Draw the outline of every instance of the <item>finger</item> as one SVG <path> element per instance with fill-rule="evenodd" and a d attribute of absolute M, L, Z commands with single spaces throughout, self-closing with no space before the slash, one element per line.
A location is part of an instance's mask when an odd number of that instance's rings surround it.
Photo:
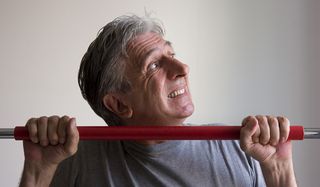
<path fill-rule="evenodd" d="M 280 133 L 278 119 L 274 117 L 269 117 L 268 119 L 270 130 L 270 144 L 274 146 L 278 144 L 279 142 L 280 137 Z"/>
<path fill-rule="evenodd" d="M 253 124 L 257 126 L 256 128 L 257 128 L 255 132 L 252 137 L 254 143 L 259 143 L 259 139 L 261 132 L 261 130 L 258 124 L 258 120 L 255 118 L 250 118 L 252 119 L 247 122 Z"/>
<path fill-rule="evenodd" d="M 58 125 L 58 134 L 59 142 L 60 144 L 64 144 L 66 140 L 66 126 L 70 119 L 68 116 L 62 116 L 64 117 L 60 118 Z"/>
<path fill-rule="evenodd" d="M 67 125 L 66 130 L 67 128 L 67 137 L 66 142 L 64 146 L 65 152 L 69 155 L 71 156 L 72 155 L 77 151 L 79 139 L 79 133 L 76 127 L 76 122 L 75 118 L 71 118 L 68 124 Z"/>
<path fill-rule="evenodd" d="M 252 147 L 255 142 L 253 141 L 253 137 L 256 133 L 258 129 L 258 127 L 257 123 L 247 123 L 241 128 L 240 133 L 240 145 L 243 151 L 247 151 Z M 250 121 L 249 119 L 248 121 Z"/>
<path fill-rule="evenodd" d="M 242 123 L 242 126 L 245 126 L 250 125 L 252 127 L 254 125 L 258 125 L 258 121 L 257 120 L 254 116 L 249 116 L 245 118 Z M 254 134 L 251 136 L 253 137 L 251 137 L 254 143 L 258 143 L 259 141 L 260 132 L 260 128 L 258 126 L 257 129 L 256 129 Z"/>
<path fill-rule="evenodd" d="M 270 130 L 267 117 L 265 116 L 260 115 L 256 116 L 257 119 L 259 124 L 260 130 L 260 135 L 259 140 L 261 144 L 265 145 L 269 143 L 270 139 Z"/>
<path fill-rule="evenodd" d="M 48 118 L 45 116 L 41 117 L 37 120 L 38 133 L 38 137 L 40 142 L 40 145 L 45 146 L 47 146 L 49 142 L 48 143 L 47 128 L 48 123 L 47 125 Z"/>
<path fill-rule="evenodd" d="M 39 142 L 38 135 L 37 120 L 36 118 L 31 118 L 27 121 L 26 125 L 28 130 L 30 140 L 34 143 L 38 143 Z"/>
<path fill-rule="evenodd" d="M 57 116 L 52 116 L 48 118 L 48 138 L 51 145 L 55 145 L 58 144 L 58 135 L 57 130 L 59 121 L 59 117 Z"/>
<path fill-rule="evenodd" d="M 241 124 L 242 124 L 243 127 L 247 124 L 250 118 L 253 118 L 253 116 L 248 116 L 244 118 Z"/>
<path fill-rule="evenodd" d="M 281 117 L 277 117 L 278 121 L 279 121 L 280 135 L 280 142 L 283 143 L 287 141 L 289 136 L 290 130 L 290 121 L 285 117 L 279 116 Z"/>

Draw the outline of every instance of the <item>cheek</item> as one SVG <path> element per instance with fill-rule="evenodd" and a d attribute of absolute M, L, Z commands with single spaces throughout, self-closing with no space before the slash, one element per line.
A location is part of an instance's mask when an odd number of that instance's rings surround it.
<path fill-rule="evenodd" d="M 148 86 L 148 88 L 147 92 L 149 93 L 148 95 L 153 97 L 153 99 L 156 99 L 161 100 L 165 98 L 166 98 L 166 88 L 165 79 L 156 77 L 152 78 L 154 79 L 150 79 Z"/>

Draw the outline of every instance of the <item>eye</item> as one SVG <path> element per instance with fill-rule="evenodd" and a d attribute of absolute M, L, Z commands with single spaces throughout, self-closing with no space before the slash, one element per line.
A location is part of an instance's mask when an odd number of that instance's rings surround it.
<path fill-rule="evenodd" d="M 169 54 L 171 58 L 175 58 L 176 53 L 175 55 L 175 53 L 171 53 Z"/>
<path fill-rule="evenodd" d="M 148 71 L 152 71 L 156 70 L 159 66 L 160 65 L 156 62 L 152 63 L 148 66 Z"/>

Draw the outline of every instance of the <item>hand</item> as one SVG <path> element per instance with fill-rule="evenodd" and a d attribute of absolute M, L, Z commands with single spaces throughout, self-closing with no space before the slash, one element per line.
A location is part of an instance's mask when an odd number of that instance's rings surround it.
<path fill-rule="evenodd" d="M 297 185 L 295 178 L 293 166 L 292 155 L 292 146 L 290 141 L 288 141 L 288 138 L 290 130 L 290 123 L 288 119 L 284 117 L 258 116 L 249 116 L 244 119 L 242 123 L 243 127 L 241 128 L 240 137 L 240 146 L 247 154 L 251 156 L 255 159 L 260 162 L 261 167 L 267 186 L 278 187 L 288 186 L 289 187 L 296 187 Z"/>
<path fill-rule="evenodd" d="M 291 160 L 292 158 L 292 147 L 290 141 L 287 141 L 289 135 L 290 129 L 290 123 L 288 119 L 284 117 L 279 117 L 263 116 L 259 115 L 254 117 L 253 116 L 249 116 L 244 119 L 242 123 L 243 128 L 241 129 L 240 138 L 240 144 L 242 149 L 248 154 L 261 163 L 266 163 L 282 161 Z"/>
<path fill-rule="evenodd" d="M 79 139 L 79 135 L 78 131 L 76 127 L 76 122 L 75 118 L 70 118 L 66 116 L 62 117 L 54 116 L 47 117 L 33 118 L 29 119 L 26 125 L 28 129 L 29 133 L 30 141 L 24 141 L 23 144 L 24 145 L 25 161 L 32 164 L 36 164 L 39 168 L 43 168 L 52 166 L 56 166 L 62 161 L 75 153 L 76 153 L 78 145 Z"/>

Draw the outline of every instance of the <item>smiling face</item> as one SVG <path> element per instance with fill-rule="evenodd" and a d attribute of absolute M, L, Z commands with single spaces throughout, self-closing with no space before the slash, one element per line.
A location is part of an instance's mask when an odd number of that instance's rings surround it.
<path fill-rule="evenodd" d="M 194 108 L 189 90 L 188 79 L 189 67 L 185 64 L 184 64 L 175 58 L 173 49 L 169 42 L 164 40 L 161 36 L 155 33 L 145 33 L 139 35 L 128 43 L 128 50 L 129 61 L 126 68 L 126 76 L 131 83 L 132 89 L 131 91 L 121 96 L 121 98 L 124 102 L 132 111 L 132 115 L 124 120 L 126 124 L 141 125 L 181 125 L 185 119 L 193 113 Z"/>

